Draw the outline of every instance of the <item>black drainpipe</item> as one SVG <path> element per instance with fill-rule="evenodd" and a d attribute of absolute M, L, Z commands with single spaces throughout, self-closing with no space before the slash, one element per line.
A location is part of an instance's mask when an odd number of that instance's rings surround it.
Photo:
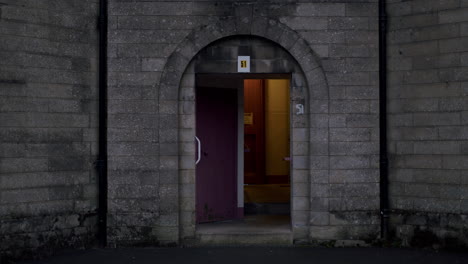
<path fill-rule="evenodd" d="M 386 70 L 387 62 L 387 45 L 386 41 L 387 27 L 386 0 L 379 0 L 379 114 L 380 142 L 380 203 L 381 225 L 381 237 L 384 241 L 389 239 L 389 208 L 388 185 L 388 167 L 387 144 L 387 68 Z"/>
<path fill-rule="evenodd" d="M 96 165 L 99 175 L 98 186 L 99 190 L 98 221 L 98 236 L 100 247 L 106 247 L 107 243 L 107 192 L 108 188 L 107 173 L 107 29 L 108 25 L 107 0 L 100 0 L 99 21 L 99 91 L 99 151 L 98 158 Z"/>

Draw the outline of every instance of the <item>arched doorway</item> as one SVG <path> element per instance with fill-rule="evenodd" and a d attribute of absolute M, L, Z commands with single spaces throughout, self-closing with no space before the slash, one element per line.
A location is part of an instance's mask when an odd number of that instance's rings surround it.
<path fill-rule="evenodd" d="M 286 215 L 282 221 L 267 219 L 267 223 L 278 223 L 273 228 L 270 224 L 270 233 L 284 244 L 292 241 L 291 220 L 295 218 L 294 206 L 290 206 L 292 201 L 297 200 L 290 190 L 307 190 L 305 182 L 296 182 L 291 180 L 293 176 L 304 172 L 307 168 L 307 162 L 303 160 L 308 154 L 307 144 L 299 144 L 305 140 L 296 137 L 301 133 L 306 134 L 308 120 L 303 110 L 307 100 L 307 92 L 305 88 L 304 74 L 301 68 L 287 51 L 273 42 L 257 36 L 231 36 L 212 43 L 199 52 L 189 65 L 183 75 L 180 88 L 183 93 L 179 98 L 185 106 L 190 105 L 191 110 L 195 109 L 194 116 L 190 119 L 194 121 L 192 133 L 200 139 L 192 153 L 193 160 L 201 160 L 192 173 L 194 185 L 194 197 L 195 203 L 191 218 L 194 232 L 202 230 L 200 223 L 243 218 L 245 206 L 262 206 L 254 209 L 267 213 Z M 287 136 L 286 143 L 287 152 L 278 163 L 287 163 L 284 181 L 269 185 L 266 190 L 261 184 L 270 184 L 270 175 L 266 175 L 267 163 L 258 158 L 255 163 L 257 168 L 263 166 L 263 182 L 252 181 L 247 178 L 245 157 L 251 147 L 244 148 L 249 138 L 244 134 L 246 127 L 244 121 L 246 94 L 245 81 L 268 83 L 275 80 L 285 82 L 287 95 L 284 99 L 288 106 L 287 112 Z M 209 107 L 204 111 L 215 115 L 207 131 L 215 133 L 207 137 L 214 141 L 217 132 L 221 141 L 211 144 L 225 151 L 230 148 L 230 155 L 222 156 L 219 152 L 214 155 L 213 150 L 206 151 L 208 147 L 207 138 L 200 137 L 200 105 L 204 107 L 217 105 L 218 109 Z M 238 56 L 246 55 L 251 57 L 251 73 L 238 73 L 236 68 Z M 261 188 L 267 200 L 246 204 L 246 193 L 255 188 Z M 215 119 L 224 121 L 231 119 L 230 135 L 227 130 L 215 126 L 221 124 Z M 279 203 L 271 200 L 272 195 L 279 196 L 288 196 Z M 255 232 L 251 226 L 262 225 L 264 221 L 253 223 L 246 229 Z M 230 168 L 222 162 L 229 159 Z M 212 172 L 212 177 L 205 177 L 206 172 Z M 253 186 L 245 186 L 246 183 L 258 183 Z M 297 159 L 296 167 L 289 165 Z M 277 189 L 268 194 L 268 188 Z M 239 230 L 246 230 L 243 224 Z M 226 109 L 226 105 L 231 105 L 231 109 Z M 305 195 L 297 191 L 293 194 Z M 220 228 L 208 232 L 217 232 Z M 198 152 L 199 144 L 203 145 Z M 264 153 L 268 153 L 264 145 Z M 203 175 L 199 169 L 205 170 Z M 189 172 L 185 171 L 181 175 L 185 175 Z M 206 94 L 199 95 L 204 90 Z M 229 229 L 233 230 L 232 224 Z M 223 114 L 224 118 L 218 116 Z"/>
<path fill-rule="evenodd" d="M 159 98 L 160 106 L 171 106 L 166 109 L 177 109 L 178 120 L 177 129 L 177 137 L 172 144 L 178 151 L 173 154 L 178 156 L 179 212 L 179 236 L 182 242 L 192 239 L 196 237 L 196 209 L 195 205 L 196 189 L 196 168 L 195 164 L 196 154 L 194 139 L 196 132 L 195 93 L 196 83 L 196 74 L 203 73 L 235 73 L 235 67 L 227 69 L 224 65 L 230 64 L 205 64 L 210 70 L 200 71 L 201 61 L 197 57 L 212 43 L 230 41 L 233 47 L 240 46 L 238 41 L 250 39 L 255 41 L 266 42 L 265 49 L 271 48 L 284 54 L 284 59 L 276 59 L 259 61 L 252 69 L 252 73 L 290 73 L 290 91 L 291 117 L 290 121 L 291 149 L 291 164 L 290 168 L 291 190 L 291 215 L 292 237 L 294 241 L 308 238 L 308 219 L 310 211 L 309 204 L 309 135 L 310 119 L 307 111 L 316 105 L 319 101 L 328 100 L 328 87 L 322 70 L 308 44 L 294 32 L 280 24 L 264 18 L 255 18 L 255 20 L 267 20 L 254 25 L 249 35 L 237 35 L 237 27 L 227 27 L 229 21 L 206 27 L 192 33 L 169 58 L 160 82 L 160 93 Z M 237 55 L 221 48 L 220 52 L 237 59 Z M 161 125 L 160 133 L 173 133 Z M 300 105 L 304 111 L 296 111 L 296 105 Z M 309 95 L 314 96 L 314 101 L 309 101 Z M 275 34 L 271 33 L 276 30 Z"/>

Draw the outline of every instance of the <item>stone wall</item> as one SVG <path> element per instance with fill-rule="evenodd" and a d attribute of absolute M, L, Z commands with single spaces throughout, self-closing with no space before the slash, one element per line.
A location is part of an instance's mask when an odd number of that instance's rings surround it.
<path fill-rule="evenodd" d="M 294 241 L 308 241 L 309 234 L 308 230 L 310 210 L 307 202 L 309 198 L 309 178 L 304 176 L 309 173 L 308 166 L 309 154 L 308 137 L 310 127 L 307 114 L 296 114 L 295 105 L 300 104 L 308 106 L 307 100 L 309 92 L 305 80 L 305 76 L 298 62 L 279 45 L 274 42 L 258 36 L 233 35 L 211 43 L 197 54 L 183 73 L 179 96 L 179 120 L 188 120 L 180 124 L 180 130 L 183 135 L 179 140 L 179 149 L 181 164 L 179 171 L 181 178 L 179 197 L 181 207 L 179 211 L 181 231 L 180 235 L 181 241 L 193 239 L 196 235 L 195 216 L 196 177 L 195 172 L 195 155 L 193 140 L 195 136 L 196 127 L 195 104 L 196 74 L 216 74 L 233 88 L 242 89 L 244 84 L 242 78 L 248 78 L 252 75 L 236 76 L 237 70 L 237 56 L 250 56 L 251 73 L 259 74 L 254 78 L 272 78 L 274 73 L 284 73 L 281 78 L 290 79 L 290 102 L 291 106 L 290 125 L 290 146 L 292 150 L 290 156 L 292 160 L 290 165 L 291 201 L 291 220 L 292 232 Z M 244 143 L 239 143 L 242 147 Z"/>
<path fill-rule="evenodd" d="M 69 246 L 80 247 L 91 244 L 95 236 L 97 193 L 96 177 L 93 167 L 97 150 L 97 117 L 96 112 L 97 88 L 96 26 L 97 0 L 64 1 L 60 0 L 0 0 L 0 7 L 0 252 L 2 259 L 52 253 L 55 249 Z"/>
<path fill-rule="evenodd" d="M 392 226 L 404 245 L 447 246 L 468 245 L 468 142 L 468 2 L 455 0 L 397 1 L 389 1 L 390 24 L 389 41 L 389 144 L 391 156 L 390 165 L 390 185 L 392 216 Z"/>
<path fill-rule="evenodd" d="M 178 242 L 181 236 L 179 220 L 187 220 L 178 213 L 183 206 L 192 206 L 180 198 L 180 193 L 187 190 L 183 181 L 192 177 L 179 172 L 181 167 L 188 166 L 196 153 L 183 157 L 179 145 L 183 137 L 189 140 L 183 128 L 193 120 L 192 116 L 183 114 L 183 103 L 179 102 L 179 91 L 183 74 L 187 65 L 202 48 L 219 39 L 234 35 L 254 35 L 264 37 L 287 49 L 300 64 L 307 80 L 309 98 L 306 104 L 307 129 L 302 129 L 299 136 L 310 143 L 308 154 L 295 162 L 300 165 L 304 173 L 299 176 L 301 197 L 293 201 L 293 206 L 299 206 L 304 212 L 302 233 L 306 242 L 343 239 L 375 239 L 378 234 L 378 127 L 377 6 L 375 1 L 351 2 L 347 1 L 269 2 L 245 1 L 127 1 L 111 0 L 110 4 L 109 89 L 110 108 L 109 123 L 109 168 L 110 238 L 113 244 L 134 244 L 159 241 L 165 243 Z"/>
<path fill-rule="evenodd" d="M 378 16 L 376 0 L 244 1 L 176 1 L 110 0 L 109 7 L 108 93 L 109 211 L 109 245 L 175 244 L 194 238 L 194 151 L 192 142 L 194 130 L 194 73 L 235 72 L 236 43 L 251 47 L 254 73 L 285 71 L 292 74 L 292 100 L 305 103 L 305 114 L 293 120 L 292 129 L 292 194 L 293 237 L 296 243 L 318 243 L 331 240 L 374 240 L 378 238 L 379 224 L 378 74 L 377 39 Z M 97 153 L 97 0 L 73 1 L 47 0 L 0 0 L 0 235 L 2 255 L 7 257 L 48 248 L 91 245 L 96 233 L 97 177 L 93 166 Z M 389 1 L 390 24 L 389 41 L 389 134 L 392 226 L 396 235 L 405 244 L 418 245 L 421 238 L 443 245 L 466 244 L 468 200 L 467 146 L 468 4 L 466 0 Z M 208 57 L 207 64 L 199 64 Z"/>

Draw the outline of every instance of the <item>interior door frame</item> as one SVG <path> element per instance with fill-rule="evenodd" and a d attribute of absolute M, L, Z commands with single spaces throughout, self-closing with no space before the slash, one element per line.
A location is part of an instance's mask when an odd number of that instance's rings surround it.
<path fill-rule="evenodd" d="M 244 194 L 243 190 L 244 182 L 244 151 L 243 146 L 244 140 L 243 111 L 244 93 L 243 95 L 244 79 L 287 79 L 290 83 L 290 89 L 292 86 L 292 73 L 195 73 L 195 93 L 198 86 L 216 85 L 217 81 L 215 80 L 232 80 L 232 82 L 222 82 L 235 86 L 238 90 L 238 103 L 239 107 L 238 112 L 238 135 L 237 142 L 238 146 L 237 161 L 237 189 L 235 190 L 237 193 L 237 218 L 241 220 L 244 216 Z M 290 153 L 292 153 L 292 141 L 289 142 Z M 292 126 L 291 124 L 292 118 L 290 118 L 289 128 L 291 133 Z M 289 167 L 291 177 L 292 166 Z M 291 95 L 289 99 L 290 103 L 292 100 Z M 290 110 L 290 115 L 293 113 Z M 195 196 L 197 194 L 195 189 Z M 197 178 L 195 174 L 195 180 Z"/>

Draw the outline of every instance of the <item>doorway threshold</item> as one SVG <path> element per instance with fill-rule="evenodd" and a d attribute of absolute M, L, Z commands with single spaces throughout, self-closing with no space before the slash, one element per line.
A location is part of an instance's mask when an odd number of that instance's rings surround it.
<path fill-rule="evenodd" d="M 244 246 L 253 245 L 276 246 L 292 246 L 292 234 L 289 215 L 247 215 L 244 219 L 207 223 L 197 225 L 196 235 L 198 244 L 201 245 L 224 246 Z"/>

